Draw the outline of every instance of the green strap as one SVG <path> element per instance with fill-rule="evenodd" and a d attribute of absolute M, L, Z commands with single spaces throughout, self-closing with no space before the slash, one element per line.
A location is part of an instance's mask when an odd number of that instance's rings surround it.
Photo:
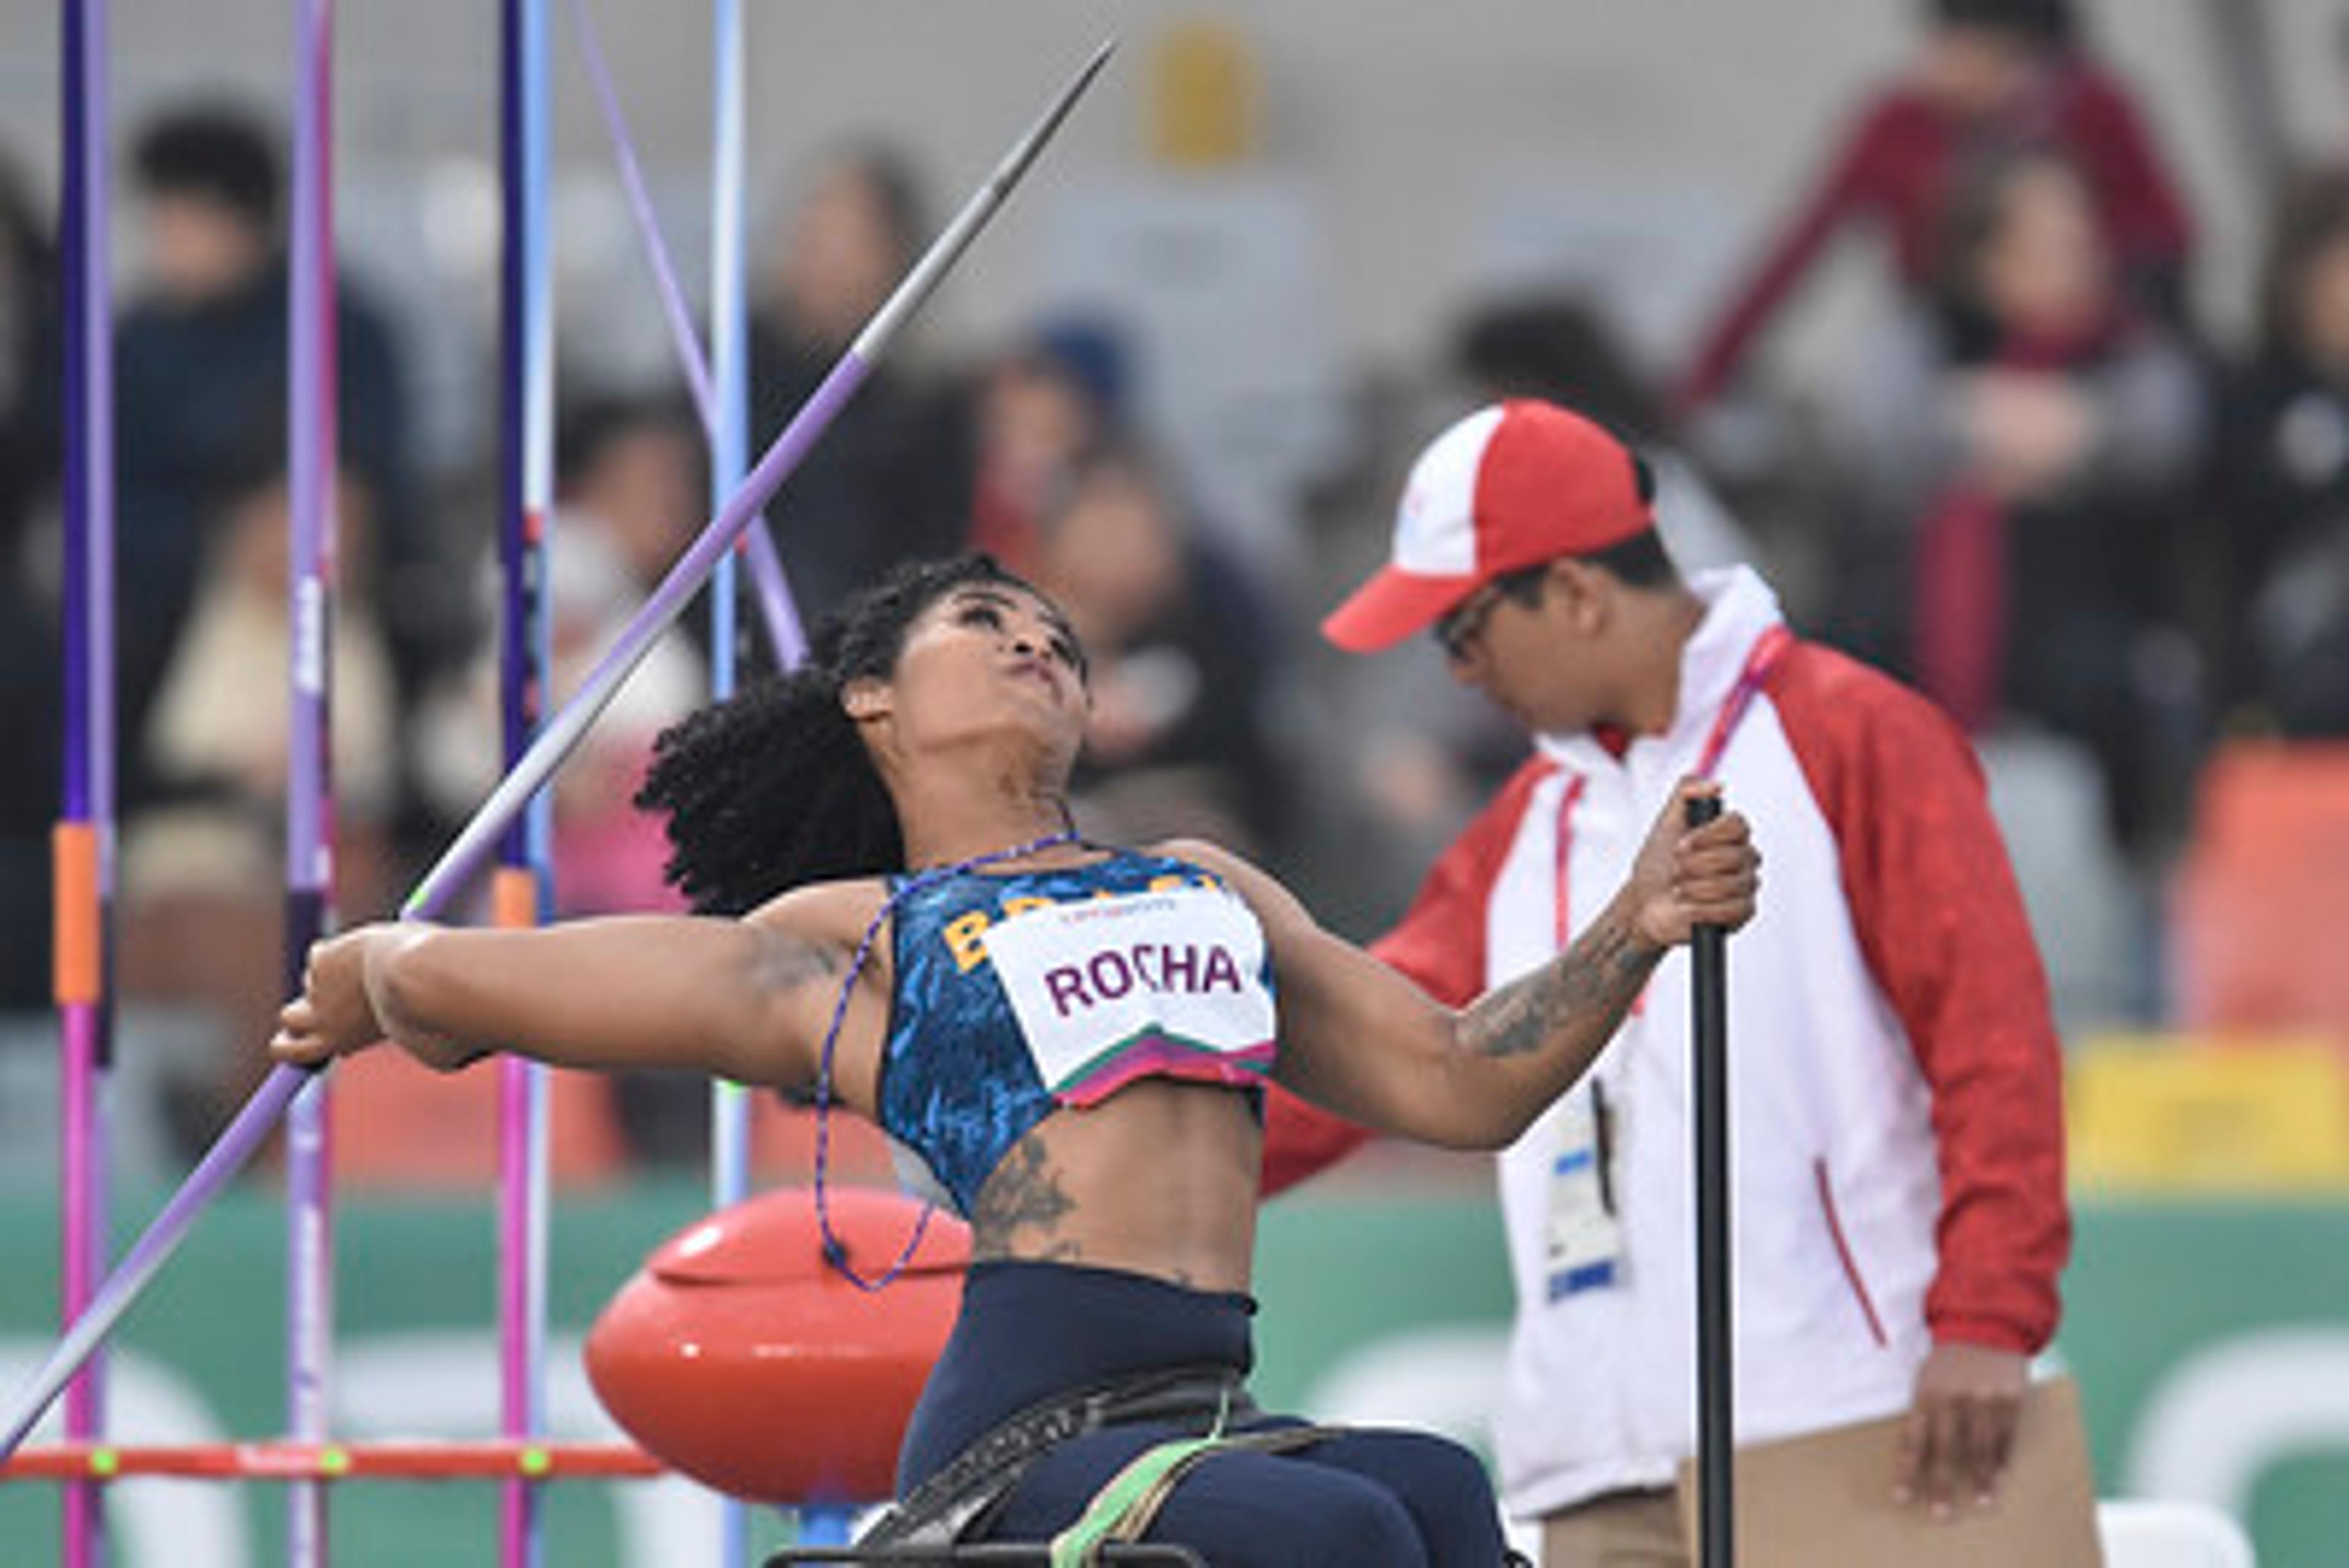
<path fill-rule="evenodd" d="M 1050 1568 L 1081 1568 L 1093 1561 L 1093 1552 L 1117 1532 L 1135 1505 L 1151 1497 L 1164 1479 L 1197 1457 L 1228 1444 L 1229 1439 L 1213 1435 L 1197 1438 L 1177 1439 L 1157 1445 L 1136 1457 L 1097 1493 L 1084 1513 L 1050 1542 Z"/>
<path fill-rule="evenodd" d="M 1319 1444 L 1340 1434 L 1329 1428 L 1303 1425 L 1227 1434 L 1217 1432 L 1197 1438 L 1168 1440 L 1140 1454 L 1099 1491 L 1083 1515 L 1050 1542 L 1050 1568 L 1092 1568 L 1102 1544 L 1137 1540 L 1150 1526 L 1177 1482 L 1195 1465 L 1217 1453 L 1239 1450 L 1278 1454 Z"/>

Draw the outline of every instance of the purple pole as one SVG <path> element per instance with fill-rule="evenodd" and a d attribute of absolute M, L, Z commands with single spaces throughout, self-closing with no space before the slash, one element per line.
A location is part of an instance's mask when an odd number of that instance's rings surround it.
<path fill-rule="evenodd" d="M 502 9 L 502 182 L 503 197 L 501 559 L 503 602 L 501 633 L 502 742 L 510 768 L 524 754 L 542 717 L 551 660 L 551 598 L 547 536 L 552 525 L 552 361 L 551 257 L 545 199 L 548 182 L 547 16 L 543 0 L 507 0 Z M 500 1063 L 499 1334 L 502 1435 L 525 1440 L 540 1429 L 544 1352 L 545 1069 L 510 1056 Z M 499 846 L 495 912 L 500 926 L 536 925 L 550 901 L 551 803 L 543 788 L 533 793 L 519 827 L 505 834 Z M 538 1486 L 523 1477 L 501 1483 L 501 1563 L 504 1568 L 535 1568 L 542 1550 Z"/>
<path fill-rule="evenodd" d="M 635 226 L 661 300 L 672 347 L 714 457 L 725 444 L 719 398 L 738 399 L 739 392 L 716 392 L 674 265 L 661 234 L 615 86 L 585 0 L 571 0 L 574 31 L 601 110 Z M 804 655 L 805 638 L 788 580 L 765 517 L 760 516 L 745 532 L 742 542 L 771 648 L 780 669 L 792 669 Z M 731 248 L 739 274 L 740 142 L 738 129 L 730 149 L 732 176 L 720 170 L 714 177 L 714 191 L 734 190 L 732 213 L 719 210 L 713 223 L 713 263 Z M 712 325 L 719 331 L 740 306 L 739 284 L 730 307 L 724 289 L 713 287 Z M 738 430 L 734 454 L 722 478 L 712 475 L 721 495 L 740 473 L 743 436 Z M 721 135 L 719 161 L 726 164 L 730 150 Z M 719 47 L 721 80 L 726 48 Z M 738 408 L 729 417 L 740 421 L 743 413 Z M 719 118 L 726 118 L 721 93 Z M 739 19 L 731 36 L 739 37 Z"/>
<path fill-rule="evenodd" d="M 88 1307 L 108 1251 L 106 1083 L 113 1043 L 109 990 L 114 819 L 114 452 L 106 7 L 103 0 L 65 0 L 62 19 L 62 302 L 65 317 L 66 547 L 62 617 L 65 691 L 60 818 L 56 835 L 55 989 L 60 1025 L 63 1205 L 60 1312 L 67 1324 Z M 68 1485 L 62 1500 L 65 1561 L 69 1568 L 88 1568 L 105 1557 L 103 1491 L 94 1484 Z M 92 1441 L 104 1431 L 104 1367 L 94 1365 L 67 1393 L 65 1432 L 72 1441 Z"/>
<path fill-rule="evenodd" d="M 525 800 L 544 782 L 657 639 L 672 625 L 695 590 L 766 501 L 807 455 L 907 320 L 932 293 L 1003 202 L 1109 58 L 1113 45 L 1104 43 L 993 171 L 884 304 L 724 505 L 648 597 L 607 651 L 401 907 L 403 918 L 429 918 L 463 883 L 484 846 L 502 834 Z M 263 1144 L 316 1068 L 280 1066 L 272 1071 L 95 1293 L 83 1312 L 7 1408 L 0 1431 L 0 1459 L 12 1454 L 67 1379 L 92 1353 L 181 1241 L 197 1216 Z"/>
<path fill-rule="evenodd" d="M 295 104 L 288 268 L 288 608 L 291 640 L 285 857 L 285 973 L 287 994 L 299 991 L 307 951 L 329 926 L 333 867 L 330 739 L 331 640 L 336 527 L 334 484 L 337 461 L 336 340 L 332 174 L 332 0 L 296 0 L 295 11 Z M 295 1099 L 287 1122 L 286 1423 L 291 1437 L 316 1442 L 327 1438 L 334 1294 L 330 1152 L 326 1080 L 321 1076 Z M 287 1561 L 296 1568 L 316 1568 L 328 1558 L 326 1488 L 307 1479 L 291 1483 L 287 1495 Z"/>

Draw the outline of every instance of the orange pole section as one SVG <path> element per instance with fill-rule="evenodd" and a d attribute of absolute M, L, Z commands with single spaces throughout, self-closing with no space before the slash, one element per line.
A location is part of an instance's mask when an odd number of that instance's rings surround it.
<path fill-rule="evenodd" d="M 421 1480 L 650 1479 L 667 1473 L 659 1461 L 627 1444 L 490 1441 L 468 1442 L 299 1443 L 287 1441 L 176 1445 L 64 1444 L 25 1449 L 0 1464 L 0 1480 L 80 1481 L 155 1476 L 231 1480 Z"/>
<path fill-rule="evenodd" d="M 53 826 L 54 999 L 58 1005 L 96 1004 L 101 1000 L 103 979 L 98 836 L 93 823 L 60 822 Z"/>
<path fill-rule="evenodd" d="M 539 924 L 539 897 L 536 872 L 530 867 L 502 866 L 495 870 L 492 879 L 492 916 L 494 926 L 504 929 L 526 929 Z"/>

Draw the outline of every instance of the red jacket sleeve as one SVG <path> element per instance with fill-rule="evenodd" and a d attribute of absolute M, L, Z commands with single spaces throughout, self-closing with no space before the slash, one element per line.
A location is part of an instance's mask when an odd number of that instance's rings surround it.
<path fill-rule="evenodd" d="M 1483 992 L 1485 970 L 1485 899 L 1535 786 L 1551 769 L 1537 758 L 1526 763 L 1451 845 L 1430 871 L 1401 923 L 1371 946 L 1371 951 L 1448 1006 L 1462 1007 Z M 1262 1186 L 1267 1196 L 1283 1190 L 1343 1158 L 1374 1135 L 1274 1085 L 1268 1092 Z"/>
<path fill-rule="evenodd" d="M 1837 839 L 1845 890 L 1867 962 L 1904 1025 L 1930 1092 L 1942 1198 L 1937 1230 L 1938 1270 L 1924 1306 L 1934 1336 L 2033 1353 L 2051 1338 L 2059 1314 L 2057 1279 L 2069 1253 L 2070 1222 L 2064 1185 L 2061 1056 L 2043 969 L 1975 758 L 1958 729 L 1920 697 L 1866 667 L 1814 645 L 1797 645 L 1767 684 L 1805 774 Z"/>
<path fill-rule="evenodd" d="M 2114 249 L 2126 266 L 2183 268 L 2195 244 L 2191 217 L 2145 122 L 2126 88 L 2115 78 L 2084 64 L 2071 69 L 2063 87 L 2064 138 L 2093 185 Z"/>
<path fill-rule="evenodd" d="M 1840 141 L 1828 167 L 1791 219 L 1783 223 L 1761 260 L 1743 275 L 1736 291 L 1702 334 L 1696 352 L 1670 398 L 1676 416 L 1685 417 L 1718 396 L 1734 378 L 1748 351 L 1843 226 L 1888 199 L 1883 187 L 1892 176 L 1889 158 L 1909 136 L 1915 108 L 1898 94 L 1872 104 Z"/>

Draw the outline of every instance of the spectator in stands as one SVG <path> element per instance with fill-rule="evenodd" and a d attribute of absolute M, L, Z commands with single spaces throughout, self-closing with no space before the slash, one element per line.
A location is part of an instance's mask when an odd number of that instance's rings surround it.
<path fill-rule="evenodd" d="M 866 381 L 770 509 L 780 548 L 807 616 L 815 618 L 888 566 L 906 558 L 948 554 L 967 536 L 971 464 L 969 420 L 960 396 L 904 353 L 896 351 Z M 839 152 L 822 165 L 780 228 L 751 325 L 752 423 L 759 442 L 771 441 L 811 394 L 908 267 L 925 236 L 912 171 L 897 155 L 875 145 Z"/>
<path fill-rule="evenodd" d="M 1926 0 L 1926 32 L 1909 68 L 1873 95 L 1778 234 L 1700 337 L 1698 350 L 1673 391 L 1673 407 L 1685 416 L 1729 389 L 1754 345 L 1833 241 L 1860 223 L 1881 231 L 1899 285 L 1911 294 L 1930 287 L 1941 216 L 1949 193 L 1971 165 L 2030 144 L 2059 148 L 2079 167 L 2121 284 L 2135 303 L 2171 320 L 2180 319 L 2194 234 L 2188 211 L 2128 90 L 2087 48 L 2070 0 Z"/>
<path fill-rule="evenodd" d="M 711 513 L 705 441 L 689 405 L 681 398 L 657 393 L 601 395 L 585 399 L 565 412 L 558 429 L 555 480 L 558 512 L 566 529 L 593 533 L 639 591 L 650 593 L 692 544 Z M 707 656 L 707 618 L 689 615 L 678 623 L 698 656 Z"/>
<path fill-rule="evenodd" d="M 59 462 L 59 335 L 54 247 L 20 171 L 12 161 L 0 158 L 0 560 L 19 566 L 26 531 L 56 482 Z"/>
<path fill-rule="evenodd" d="M 121 857 L 123 992 L 129 997 L 195 1006 L 221 1029 L 222 1053 L 174 1104 L 181 1140 L 200 1151 L 253 1085 L 263 1065 L 254 1047 L 282 1000 L 285 808 L 289 754 L 288 486 L 272 457 L 254 460 L 241 481 L 228 482 L 220 518 L 199 523 L 207 545 L 184 631 L 135 743 L 150 792 L 143 808 L 125 823 Z M 379 908 L 389 879 L 383 855 L 396 753 L 389 653 L 363 592 L 346 593 L 331 621 L 332 784 L 337 907 Z M 347 483 L 339 511 L 347 533 L 361 537 L 369 515 L 364 490 Z"/>
<path fill-rule="evenodd" d="M 2082 741 L 2096 756 L 2118 842 L 2137 847 L 2178 768 L 2196 686 L 2189 645 L 2175 632 L 2173 494 L 2197 467 L 2208 439 L 2207 397 L 2196 359 L 2123 288 L 2085 182 L 2072 163 L 2050 151 L 2031 151 L 1979 168 L 1954 196 L 1940 276 L 1928 302 L 1874 340 L 1838 397 L 1833 424 L 1858 523 L 1836 624 L 1840 640 L 1912 676 L 1927 693 L 1971 729 L 2022 717 Z"/>
<path fill-rule="evenodd" d="M 286 440 L 287 275 L 281 217 L 281 171 L 274 133 L 240 108 L 204 104 L 168 111 L 140 132 L 133 153 L 142 268 L 139 295 L 119 329 L 117 369 L 122 733 L 140 735 L 196 599 L 209 521 L 233 516 L 255 452 L 281 449 Z M 371 582 L 403 698 L 414 694 L 440 649 L 441 593 L 413 497 L 409 413 L 400 357 L 388 323 L 354 286 L 343 286 L 336 312 L 338 445 L 343 468 L 367 493 L 376 562 L 342 552 L 356 581 Z M 125 779 L 126 802 L 141 793 L 135 774 Z"/>
<path fill-rule="evenodd" d="M 2280 210 L 2265 270 L 2257 348 L 2231 381 L 2222 410 L 2210 558 L 2227 586 L 2221 637 L 2227 698 L 2249 719 L 2294 735 L 2349 735 L 2349 168 L 2334 167 L 2303 174 Z"/>
<path fill-rule="evenodd" d="M 59 317 L 56 303 L 54 250 L 15 163 L 0 159 L 0 732 L 9 736 L 12 763 L 0 773 L 0 929 L 17 934 L 0 959 L 0 1010 L 36 1010 L 49 1003 L 50 829 L 58 813 L 57 627 L 54 596 L 38 584 L 32 558 L 33 535 L 53 493 L 60 458 Z"/>
<path fill-rule="evenodd" d="M 1090 653 L 1092 701 L 1084 744 L 1073 780 L 1076 803 L 1090 832 L 1117 840 L 1170 836 L 1208 836 L 1267 856 L 1281 826 L 1280 777 L 1266 725 L 1263 695 L 1270 660 L 1262 628 L 1267 618 L 1244 583 L 1185 522 L 1163 478 L 1132 448 L 1109 448 L 1074 471 L 1039 531 L 1035 581 L 1061 606 Z"/>
<path fill-rule="evenodd" d="M 978 404 L 978 448 L 969 543 L 1020 574 L 1035 565 L 1040 517 L 1086 457 L 1113 437 L 1123 421 L 1125 369 L 1123 347 L 1111 330 L 1087 321 L 1049 322 L 986 369 L 981 379 Z"/>

